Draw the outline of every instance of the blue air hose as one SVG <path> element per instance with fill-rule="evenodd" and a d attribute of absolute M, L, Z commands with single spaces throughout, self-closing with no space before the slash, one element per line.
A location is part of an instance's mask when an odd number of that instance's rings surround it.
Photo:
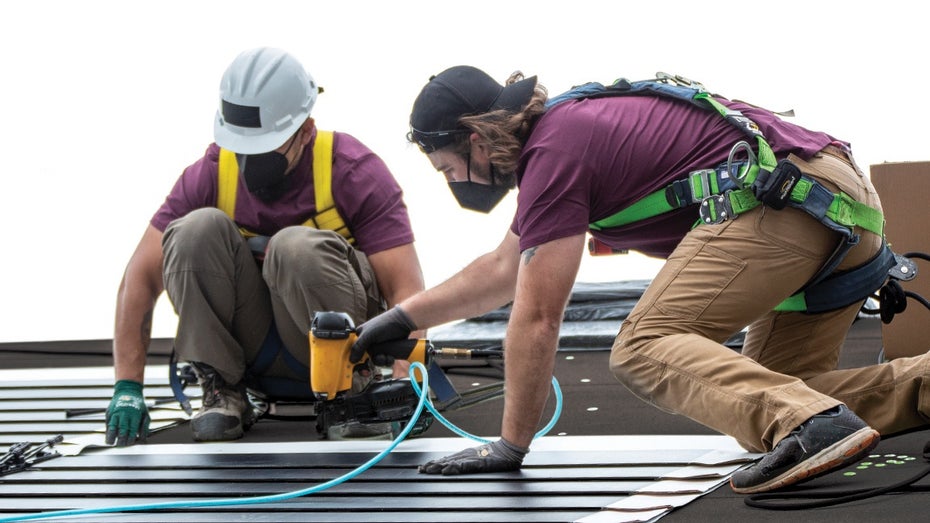
<path fill-rule="evenodd" d="M 246 498 L 228 498 L 208 500 L 168 502 L 54 511 L 18 516 L 0 518 L 0 523 L 35 520 L 108 513 L 145 511 L 173 509 L 214 507 L 257 504 L 282 501 L 317 493 L 345 482 L 361 474 L 382 460 L 400 444 L 410 433 L 423 410 L 424 406 L 446 426 L 464 437 L 484 442 L 488 441 L 471 435 L 456 427 L 438 413 L 429 401 L 429 386 L 426 368 L 420 362 L 413 362 L 410 369 L 420 371 L 423 381 L 423 388 L 418 387 L 415 379 L 411 381 L 419 397 L 419 401 L 412 417 L 404 429 L 386 448 L 368 461 L 352 471 L 336 478 L 312 487 L 286 493 Z M 549 424 L 534 437 L 540 437 L 550 430 L 557 420 L 561 410 L 562 395 L 557 381 L 553 376 L 553 386 L 556 392 L 557 404 L 555 413 Z"/>
<path fill-rule="evenodd" d="M 548 433 L 556 423 L 561 415 L 563 399 L 561 390 L 557 379 L 553 375 L 552 380 L 552 385 L 556 399 L 555 409 L 553 415 L 548 424 L 535 434 L 534 439 L 541 437 Z M 438 420 L 451 431 L 462 437 L 476 441 L 480 443 L 491 443 L 491 441 L 471 434 L 459 428 L 442 416 L 434 407 L 431 402 L 426 402 L 426 409 Z M 421 395 L 422 393 L 415 380 L 411 380 L 414 389 L 416 394 Z"/>

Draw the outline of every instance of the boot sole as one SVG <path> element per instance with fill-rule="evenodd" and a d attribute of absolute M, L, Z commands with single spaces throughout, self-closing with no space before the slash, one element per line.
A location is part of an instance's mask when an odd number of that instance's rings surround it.
<path fill-rule="evenodd" d="M 802 482 L 807 481 L 845 467 L 858 461 L 879 443 L 880 435 L 877 431 L 869 427 L 865 427 L 830 446 L 817 454 L 799 463 L 794 467 L 774 478 L 764 483 L 745 487 L 736 487 L 730 479 L 731 489 L 735 492 L 741 494 L 751 494 L 774 490 Z"/>

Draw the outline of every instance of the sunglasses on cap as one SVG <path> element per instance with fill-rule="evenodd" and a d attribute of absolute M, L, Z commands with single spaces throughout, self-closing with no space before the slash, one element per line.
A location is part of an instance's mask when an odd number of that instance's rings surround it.
<path fill-rule="evenodd" d="M 407 135 L 408 141 L 418 144 L 421 149 L 426 153 L 430 153 L 452 144 L 455 140 L 456 135 L 471 133 L 473 131 L 466 129 L 461 129 L 446 131 L 438 131 L 428 132 L 412 129 Z"/>

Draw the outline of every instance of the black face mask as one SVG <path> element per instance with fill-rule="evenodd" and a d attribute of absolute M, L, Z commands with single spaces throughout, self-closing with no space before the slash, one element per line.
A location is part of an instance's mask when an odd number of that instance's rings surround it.
<path fill-rule="evenodd" d="M 450 189 L 461 207 L 487 214 L 506 196 L 510 189 L 506 187 L 476 183 L 471 181 L 454 181 L 448 183 Z"/>
<path fill-rule="evenodd" d="M 243 175 L 247 190 L 256 197 L 266 202 L 272 202 L 280 198 L 291 187 L 290 178 L 287 174 L 288 160 L 286 156 L 296 139 L 296 134 L 284 154 L 274 151 L 251 155 L 236 155 L 240 171 Z"/>
<path fill-rule="evenodd" d="M 468 181 L 452 181 L 448 183 L 450 189 L 460 206 L 467 209 L 488 214 L 507 194 L 511 188 L 507 186 L 495 184 L 495 167 L 491 165 L 491 184 L 481 184 L 470 180 L 470 154 L 467 161 Z"/>

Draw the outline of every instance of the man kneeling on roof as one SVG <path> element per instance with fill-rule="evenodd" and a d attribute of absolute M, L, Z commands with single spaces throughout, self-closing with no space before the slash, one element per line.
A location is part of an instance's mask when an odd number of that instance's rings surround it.
<path fill-rule="evenodd" d="M 513 302 L 505 340 L 505 401 L 500 440 L 420 465 L 423 473 L 457 474 L 517 470 L 528 452 L 546 402 L 563 315 L 589 233 L 614 250 L 634 249 L 667 260 L 619 331 L 609 364 L 616 377 L 638 396 L 664 410 L 682 414 L 735 439 L 748 450 L 767 453 L 757 464 L 733 475 L 731 487 L 740 494 L 767 491 L 802 481 L 856 462 L 878 443 L 879 436 L 929 424 L 930 396 L 922 392 L 930 376 L 930 356 L 901 359 L 860 369 L 836 370 L 839 350 L 866 297 L 883 283 L 895 258 L 883 243 L 880 201 L 870 182 L 854 162 L 847 142 L 787 122 L 768 111 L 696 90 L 688 99 L 664 94 L 665 84 L 642 90 L 632 83 L 614 85 L 617 96 L 582 93 L 553 101 L 536 79 L 515 74 L 502 86 L 478 68 L 457 65 L 431 78 L 413 104 L 408 139 L 421 148 L 462 207 L 488 213 L 512 188 L 518 187 L 516 215 L 500 244 L 442 284 L 411 297 L 363 325 L 353 351 L 357 358 L 391 337 L 477 315 Z M 842 300 L 799 310 L 791 296 L 859 268 L 878 274 L 878 283 Z M 733 351 L 722 342 L 749 325 L 742 354 Z"/>
<path fill-rule="evenodd" d="M 115 391 L 107 413 L 107 442 L 125 446 L 147 436 L 149 419 L 143 395 L 143 376 L 155 302 L 165 289 L 179 317 L 175 348 L 179 360 L 190 362 L 203 390 L 202 405 L 190 421 L 194 441 L 239 439 L 256 419 L 245 390 L 309 397 L 308 333 L 316 311 L 341 311 L 359 324 L 425 288 L 401 188 L 381 159 L 349 133 L 319 131 L 309 114 L 321 90 L 295 57 L 279 49 L 259 48 L 242 52 L 223 74 L 212 143 L 202 158 L 186 168 L 150 223 L 129 262 L 119 289 L 114 339 Z M 359 385 L 375 377 L 371 369 L 361 369 Z M 406 372 L 403 364 L 395 366 L 396 376 Z"/>

